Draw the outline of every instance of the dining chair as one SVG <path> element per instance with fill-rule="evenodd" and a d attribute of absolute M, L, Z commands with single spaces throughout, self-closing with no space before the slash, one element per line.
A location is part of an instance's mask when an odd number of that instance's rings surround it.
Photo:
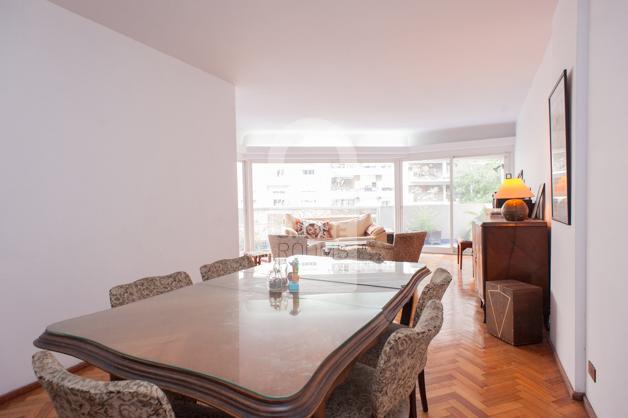
<path fill-rule="evenodd" d="M 272 256 L 276 258 L 283 258 L 295 255 L 310 255 L 319 256 L 323 255 L 324 242 L 318 242 L 314 244 L 308 244 L 308 238 L 304 236 L 274 235 L 268 235 L 268 238 L 271 249 Z"/>
<path fill-rule="evenodd" d="M 183 287 L 192 285 L 193 283 L 190 277 L 186 272 L 181 271 L 167 275 L 142 278 L 133 282 L 116 286 L 110 289 L 109 294 L 111 307 L 113 308 L 165 293 Z"/>
<path fill-rule="evenodd" d="M 416 377 L 425 366 L 427 359 L 427 349 L 431 341 L 441 328 L 443 319 L 442 304 L 434 299 L 427 305 L 417 326 L 398 329 L 388 337 L 374 368 L 361 363 L 356 363 L 346 380 L 333 391 L 326 405 L 325 415 L 329 417 L 384 417 L 407 418 L 413 409 L 416 416 Z"/>
<path fill-rule="evenodd" d="M 395 233 L 393 244 L 372 240 L 367 242 L 370 251 L 379 252 L 385 260 L 401 262 L 418 262 L 427 234 L 426 230 L 421 232 Z"/>
<path fill-rule="evenodd" d="M 372 261 L 377 263 L 381 263 L 385 261 L 383 256 L 379 252 L 375 252 L 369 251 L 369 249 L 362 246 L 349 246 L 351 247 L 339 248 L 331 248 L 329 255 L 335 259 L 352 259 L 366 261 Z"/>
<path fill-rule="evenodd" d="M 426 307 L 432 300 L 441 301 L 443 296 L 452 280 L 451 274 L 446 269 L 438 268 L 432 275 L 430 280 L 423 289 L 418 300 L 415 313 L 413 326 L 417 326 L 423 316 Z M 358 360 L 359 363 L 365 364 L 371 367 L 375 367 L 387 340 L 389 336 L 398 330 L 403 329 L 408 327 L 395 323 L 391 323 L 379 337 L 376 344 L 364 353 Z M 428 411 L 428 405 L 426 395 L 424 370 L 421 368 L 418 378 L 423 411 Z"/>
<path fill-rule="evenodd" d="M 39 351 L 32 356 L 32 364 L 35 375 L 50 397 L 57 413 L 60 418 L 74 418 L 78 417 L 101 418 L 147 418 L 204 417 L 209 418 L 227 417 L 225 413 L 197 404 L 172 404 L 162 390 L 154 384 L 145 381 L 131 380 L 108 382 L 98 381 L 81 377 L 68 372 L 49 351 Z"/>
<path fill-rule="evenodd" d="M 228 259 L 222 259 L 209 264 L 204 265 L 199 268 L 203 282 L 209 280 L 256 266 L 254 259 L 248 255 L 244 255 L 239 257 Z"/>

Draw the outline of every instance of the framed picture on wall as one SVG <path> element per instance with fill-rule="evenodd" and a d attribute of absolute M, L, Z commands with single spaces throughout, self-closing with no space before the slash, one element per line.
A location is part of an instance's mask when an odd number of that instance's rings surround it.
<path fill-rule="evenodd" d="M 553 89 L 549 97 L 549 116 L 551 163 L 551 193 L 552 219 L 559 222 L 569 225 L 571 224 L 570 196 L 571 192 L 570 159 L 570 117 L 569 100 L 567 84 L 567 71 L 563 70 L 562 74 Z"/>

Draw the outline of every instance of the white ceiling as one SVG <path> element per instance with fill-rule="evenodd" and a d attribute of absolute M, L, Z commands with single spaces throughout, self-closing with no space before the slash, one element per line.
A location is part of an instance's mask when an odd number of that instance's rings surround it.
<path fill-rule="evenodd" d="M 320 129 L 364 131 L 369 130 L 408 130 L 418 135 L 471 126 L 502 124 L 515 121 L 549 38 L 556 0 L 316 0 L 50 0 L 55 3 L 236 85 L 238 131 L 241 136 L 249 131 L 286 129 L 295 130 Z"/>

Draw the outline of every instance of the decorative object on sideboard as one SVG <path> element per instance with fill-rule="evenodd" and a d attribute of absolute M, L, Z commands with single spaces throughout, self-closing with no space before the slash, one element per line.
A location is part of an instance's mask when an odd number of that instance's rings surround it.
<path fill-rule="evenodd" d="M 509 221 L 523 221 L 527 219 L 529 210 L 528 207 L 524 201 L 520 199 L 509 199 L 503 204 L 501 211 L 504 218 Z"/>
<path fill-rule="evenodd" d="M 545 183 L 542 183 L 538 190 L 536 200 L 530 216 L 532 219 L 545 220 Z"/>
<path fill-rule="evenodd" d="M 551 167 L 552 219 L 570 226 L 571 220 L 570 202 L 571 198 L 570 157 L 570 113 L 567 80 L 567 71 L 563 70 L 562 74 L 553 89 L 548 100 L 549 104 Z"/>
<path fill-rule="evenodd" d="M 507 221 L 521 221 L 527 219 L 529 212 L 529 206 L 531 203 L 531 199 L 534 195 L 531 191 L 525 184 L 521 178 L 514 178 L 509 174 L 507 174 L 495 196 L 495 201 L 498 207 L 501 202 L 502 214 Z M 522 199 L 527 199 L 527 202 Z"/>
<path fill-rule="evenodd" d="M 518 281 L 508 280 L 486 281 L 487 325 L 488 332 L 492 335 L 515 346 L 529 344 L 534 344 L 542 342 L 543 336 L 543 291 L 541 287 Z"/>

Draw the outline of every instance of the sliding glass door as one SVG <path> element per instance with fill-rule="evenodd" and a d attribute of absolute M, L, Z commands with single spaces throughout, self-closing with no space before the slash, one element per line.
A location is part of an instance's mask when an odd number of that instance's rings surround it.
<path fill-rule="evenodd" d="M 459 239 L 471 240 L 471 227 L 473 219 L 481 215 L 484 209 L 492 207 L 492 194 L 497 191 L 503 178 L 504 166 L 504 155 L 457 158 L 453 158 L 453 242 L 455 247 Z"/>
<path fill-rule="evenodd" d="M 433 160 L 411 161 L 403 162 L 402 167 L 403 195 L 403 231 L 427 231 L 426 247 L 437 247 L 449 249 L 451 245 L 450 238 L 451 234 L 450 221 L 451 172 L 450 159 L 437 159 Z"/>
<path fill-rule="evenodd" d="M 400 161 L 348 163 L 319 162 L 313 163 L 280 163 L 250 162 L 238 164 L 238 191 L 240 215 L 241 252 L 245 243 L 248 250 L 268 249 L 268 234 L 283 233 L 283 217 L 288 213 L 301 218 L 334 217 L 370 213 L 376 223 L 394 232 L 427 231 L 425 250 L 429 252 L 453 252 L 459 239 L 470 239 L 471 223 L 485 208 L 491 206 L 493 193 L 497 190 L 503 177 L 507 154 Z"/>
<path fill-rule="evenodd" d="M 497 189 L 503 176 L 504 155 L 407 161 L 402 162 L 403 203 L 402 231 L 424 231 L 428 233 L 425 245 L 426 251 L 439 252 L 451 252 L 457 244 L 458 239 L 470 239 L 471 221 L 481 213 L 484 208 L 491 206 L 492 195 Z"/>

